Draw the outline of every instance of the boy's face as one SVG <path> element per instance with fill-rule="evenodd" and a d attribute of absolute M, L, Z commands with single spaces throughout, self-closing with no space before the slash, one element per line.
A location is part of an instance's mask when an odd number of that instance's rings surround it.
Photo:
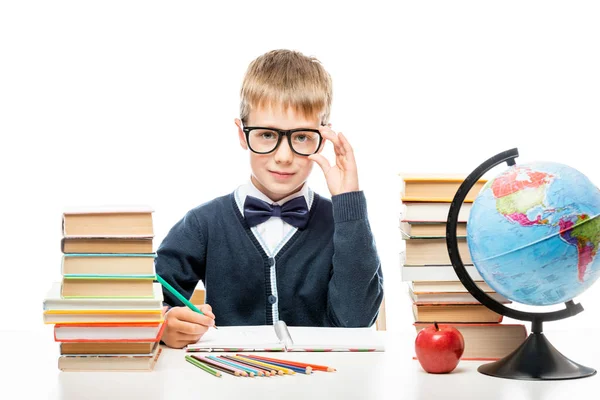
<path fill-rule="evenodd" d="M 268 154 L 259 154 L 249 151 L 252 174 L 252 182 L 258 189 L 274 201 L 278 201 L 300 190 L 312 170 L 313 161 L 304 156 L 300 156 L 292 151 L 286 138 L 282 138 L 278 147 L 272 152 Z M 246 122 L 246 126 L 257 126 L 287 130 L 301 128 L 319 129 L 320 124 L 319 117 L 311 118 L 303 117 L 291 108 L 286 109 L 269 107 L 265 107 L 251 111 Z M 236 119 L 240 144 L 244 150 L 249 150 L 241 121 Z M 319 151 L 323 149 L 322 145 Z"/>

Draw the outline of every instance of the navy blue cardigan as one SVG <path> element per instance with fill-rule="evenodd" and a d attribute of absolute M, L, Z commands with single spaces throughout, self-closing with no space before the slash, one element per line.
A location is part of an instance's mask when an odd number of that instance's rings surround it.
<path fill-rule="evenodd" d="M 261 325 L 273 323 L 272 305 L 278 300 L 278 317 L 291 326 L 334 326 L 353 327 L 370 326 L 375 322 L 383 295 L 383 280 L 381 266 L 368 220 L 365 195 L 360 191 L 333 196 L 331 201 L 315 193 L 308 225 L 305 229 L 296 231 L 279 252 L 272 259 L 267 255 L 246 223 L 235 202 L 234 193 L 217 198 L 191 210 L 173 226 L 157 250 L 156 272 L 187 298 L 190 298 L 199 280 L 203 281 L 206 291 L 206 303 L 211 304 L 218 326 L 237 325 Z M 173 306 L 183 304 L 163 288 L 166 304 Z M 273 296 L 272 285 L 276 285 L 277 299 Z M 271 282 L 271 276 L 276 276 L 276 282 Z M 275 268 L 275 274 L 271 274 L 271 268 Z"/>

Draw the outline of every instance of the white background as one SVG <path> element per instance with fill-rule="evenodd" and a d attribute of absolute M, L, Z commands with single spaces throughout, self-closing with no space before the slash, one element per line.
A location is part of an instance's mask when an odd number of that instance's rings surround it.
<path fill-rule="evenodd" d="M 600 8 L 596 2 L 508 1 L 346 2 L 327 5 L 322 2 L 270 2 L 38 1 L 1 2 L 0 7 L 0 242 L 3 313 L 0 330 L 31 330 L 50 329 L 42 324 L 42 300 L 52 281 L 60 280 L 60 244 L 61 212 L 69 206 L 112 204 L 146 204 L 154 207 L 155 249 L 172 225 L 190 208 L 231 191 L 249 178 L 248 154 L 240 148 L 233 120 L 238 116 L 240 84 L 247 66 L 258 55 L 278 47 L 298 50 L 321 60 L 334 81 L 333 129 L 344 132 L 355 148 L 361 188 L 366 192 L 371 222 L 384 269 L 389 331 L 411 330 L 412 317 L 404 283 L 400 281 L 399 256 L 402 246 L 398 229 L 399 171 L 467 173 L 494 154 L 518 146 L 520 163 L 543 159 L 574 166 L 599 185 L 598 150 L 600 91 Z M 587 310 L 574 318 L 545 325 L 549 329 L 587 330 L 599 326 L 600 286 L 596 285 L 579 299 Z M 316 165 L 309 183 L 318 192 L 329 195 L 320 169 Z"/>

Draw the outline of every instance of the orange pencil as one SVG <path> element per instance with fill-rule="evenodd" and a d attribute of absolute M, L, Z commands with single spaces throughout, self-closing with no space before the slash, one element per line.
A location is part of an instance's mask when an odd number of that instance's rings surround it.
<path fill-rule="evenodd" d="M 287 364 L 291 366 L 302 367 L 310 367 L 314 370 L 319 371 L 333 372 L 337 370 L 331 367 L 312 364 L 297 362 L 285 360 L 281 360 L 272 358 L 264 357 L 253 355 L 248 355 L 244 356 L 247 357 L 259 360 L 267 361 L 276 362 L 284 364 Z"/>

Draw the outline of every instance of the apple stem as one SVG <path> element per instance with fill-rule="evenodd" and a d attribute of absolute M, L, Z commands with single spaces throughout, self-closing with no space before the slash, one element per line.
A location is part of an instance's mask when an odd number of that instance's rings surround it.
<path fill-rule="evenodd" d="M 437 322 L 434 322 L 434 326 L 437 332 L 438 331 L 440 330 L 438 325 Z"/>

